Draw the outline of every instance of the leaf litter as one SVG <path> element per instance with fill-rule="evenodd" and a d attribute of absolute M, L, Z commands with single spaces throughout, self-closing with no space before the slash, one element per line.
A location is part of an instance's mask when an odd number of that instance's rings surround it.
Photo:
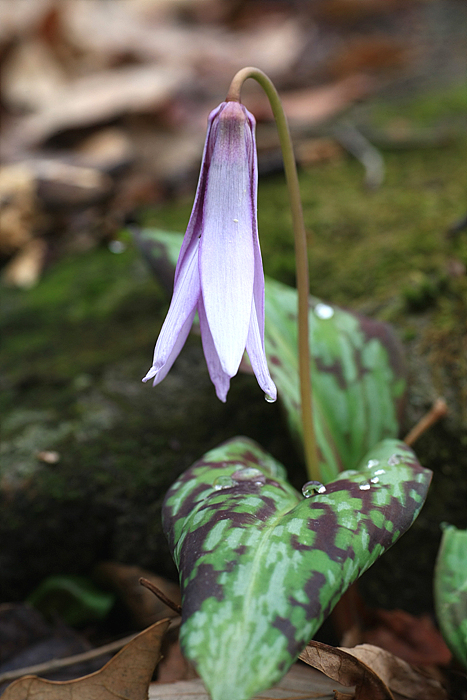
<path fill-rule="evenodd" d="M 100 670 L 92 674 L 74 680 L 61 682 L 47 680 L 32 676 L 26 676 L 12 683 L 3 694 L 3 700 L 117 700 L 147 700 L 148 687 L 155 668 L 161 657 L 160 651 L 163 637 L 170 623 L 170 620 L 161 620 L 142 632 L 130 642 Z"/>

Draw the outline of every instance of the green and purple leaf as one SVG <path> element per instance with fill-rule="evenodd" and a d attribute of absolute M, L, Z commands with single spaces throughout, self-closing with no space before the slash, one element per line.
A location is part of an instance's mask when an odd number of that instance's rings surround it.
<path fill-rule="evenodd" d="M 406 383 L 401 351 L 390 326 L 322 302 L 316 298 L 310 297 L 309 321 L 315 428 L 320 455 L 320 467 L 323 481 L 327 482 L 346 469 L 355 469 L 370 449 L 380 440 L 397 437 L 399 419 Z M 291 432 L 300 439 L 302 434 L 298 369 L 297 316 L 297 290 L 270 279 L 265 279 L 265 303 L 266 307 L 265 350 L 271 375 L 278 389 L 278 395 L 285 405 Z M 145 229 L 134 233 L 139 246 L 156 275 L 170 292 L 175 266 L 183 236 L 152 229 Z"/>
<path fill-rule="evenodd" d="M 163 509 L 164 528 L 180 575 L 182 590 L 182 610 L 181 644 L 185 655 L 193 662 L 215 700 L 248 700 L 256 693 L 273 685 L 281 678 L 350 584 L 368 568 L 412 523 L 423 504 L 432 474 L 420 466 L 410 448 L 396 440 L 385 440 L 368 452 L 357 471 L 344 472 L 317 493 L 305 499 L 287 483 L 283 467 L 248 438 L 235 438 L 208 453 L 181 476 L 167 493 Z"/>
<path fill-rule="evenodd" d="M 434 588 L 435 606 L 438 620 L 444 639 L 455 656 L 462 665 L 467 669 L 467 530 L 460 530 L 448 524 L 444 529 L 435 569 Z"/>

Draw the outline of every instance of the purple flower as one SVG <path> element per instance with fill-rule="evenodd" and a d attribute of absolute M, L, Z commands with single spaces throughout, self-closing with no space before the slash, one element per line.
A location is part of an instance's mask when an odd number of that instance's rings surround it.
<path fill-rule="evenodd" d="M 276 400 L 277 392 L 268 370 L 264 347 L 264 279 L 257 227 L 257 164 L 254 117 L 238 101 L 223 102 L 210 115 L 199 180 L 193 208 L 176 267 L 172 301 L 156 344 L 152 366 L 143 381 L 153 380 L 155 386 L 166 376 L 184 344 L 197 310 L 199 318 L 203 348 L 210 376 L 220 400 L 225 401 L 232 377 L 237 373 L 245 348 L 260 387 L 271 400 Z"/>

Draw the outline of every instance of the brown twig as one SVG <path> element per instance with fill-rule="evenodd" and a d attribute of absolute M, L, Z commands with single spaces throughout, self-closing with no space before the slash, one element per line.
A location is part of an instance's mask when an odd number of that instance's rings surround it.
<path fill-rule="evenodd" d="M 181 606 L 177 604 L 170 599 L 158 588 L 150 581 L 142 576 L 139 580 L 140 584 L 145 587 L 158 597 L 162 602 L 173 610 L 179 615 L 181 615 L 182 610 Z"/>
<path fill-rule="evenodd" d="M 95 659 L 106 654 L 116 652 L 135 638 L 137 634 L 133 634 L 126 637 L 103 646 L 75 655 L 59 659 L 53 659 L 49 661 L 27 667 L 5 672 L 0 675 L 0 683 L 9 682 L 21 677 L 28 675 L 42 675 L 49 673 L 58 669 Z"/>
<path fill-rule="evenodd" d="M 439 420 L 445 416 L 448 412 L 447 404 L 443 398 L 438 398 L 434 403 L 432 407 L 409 432 L 404 439 L 405 443 L 410 446 L 427 430 Z"/>

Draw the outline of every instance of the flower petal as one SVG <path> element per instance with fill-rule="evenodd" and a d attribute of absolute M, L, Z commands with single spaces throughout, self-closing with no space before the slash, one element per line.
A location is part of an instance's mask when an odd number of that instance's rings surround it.
<path fill-rule="evenodd" d="M 193 320 L 196 313 L 196 307 L 186 320 L 180 331 L 173 347 L 164 365 L 159 370 L 155 369 L 153 365 L 142 381 L 146 382 L 154 377 L 153 386 L 155 386 L 161 382 L 167 375 L 178 356 L 185 343 L 192 326 Z"/>
<path fill-rule="evenodd" d="M 246 347 L 249 359 L 259 385 L 268 397 L 274 402 L 277 398 L 277 389 L 269 373 L 264 347 L 264 341 L 260 333 L 255 305 L 253 300 L 251 312 L 251 317 Z"/>
<path fill-rule="evenodd" d="M 246 115 L 246 110 L 238 102 L 228 102 L 217 116 L 215 139 L 212 145 L 212 155 L 206 180 L 199 259 L 202 294 L 208 323 L 223 371 L 230 377 L 236 375 L 245 347 L 250 319 L 255 266 L 253 242 L 253 230 L 255 219 L 254 201 L 252 191 L 254 140 L 251 124 Z"/>
<path fill-rule="evenodd" d="M 223 103 L 210 113 L 208 120 L 207 136 L 205 141 L 198 183 L 192 210 L 181 248 L 175 272 L 174 286 L 177 284 L 184 258 L 187 253 L 190 246 L 201 235 L 201 221 L 203 214 L 204 198 L 207 175 L 210 163 L 212 147 L 212 132 L 217 130 L 215 119 L 222 106 Z"/>
<path fill-rule="evenodd" d="M 154 350 L 153 365 L 143 381 L 147 381 L 164 367 L 171 357 L 174 361 L 186 339 L 191 323 L 188 326 L 188 330 L 185 334 L 188 319 L 193 320 L 194 312 L 200 296 L 200 284 L 198 268 L 198 255 L 199 243 L 196 238 L 185 254 L 180 267 L 178 276 L 169 310 L 161 330 Z M 184 338 L 180 345 L 179 340 L 185 332 Z M 173 350 L 178 347 L 178 351 L 173 356 Z"/>
<path fill-rule="evenodd" d="M 230 377 L 223 370 L 215 347 L 209 327 L 202 298 L 199 300 L 198 309 L 203 349 L 209 373 L 211 380 L 215 387 L 217 397 L 223 402 L 225 402 L 230 385 Z"/>

